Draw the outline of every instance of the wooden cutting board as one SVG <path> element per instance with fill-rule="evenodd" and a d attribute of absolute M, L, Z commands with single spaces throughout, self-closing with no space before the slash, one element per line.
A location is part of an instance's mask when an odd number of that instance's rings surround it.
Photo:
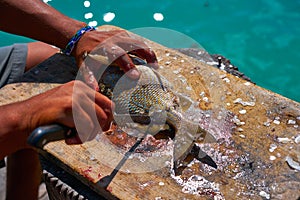
<path fill-rule="evenodd" d="M 135 154 L 123 164 L 119 171 L 114 170 L 112 163 L 119 163 L 113 159 L 122 159 L 119 152 L 115 150 L 113 145 L 106 145 L 101 138 L 96 139 L 82 145 L 67 146 L 63 141 L 50 143 L 44 147 L 44 155 L 66 170 L 93 190 L 109 199 L 230 199 L 298 199 L 300 195 L 300 172 L 287 165 L 286 158 L 293 159 L 297 165 L 300 161 L 300 145 L 299 141 L 300 131 L 300 104 L 291 100 L 229 74 L 176 51 L 147 40 L 147 44 L 154 50 L 158 57 L 160 67 L 159 72 L 179 87 L 180 92 L 186 93 L 195 101 L 199 101 L 199 108 L 205 115 L 199 115 L 206 129 L 218 139 L 216 143 L 199 143 L 203 150 L 216 161 L 219 169 L 215 169 L 194 160 L 182 171 L 181 175 L 175 176 L 172 167 L 172 157 L 168 153 L 171 149 L 165 149 L 160 155 L 164 155 L 166 166 L 154 170 L 145 163 L 145 158 L 141 159 L 140 154 Z M 19 83 L 6 86 L 0 90 L 0 101 L 1 105 L 23 100 L 57 86 L 57 84 L 37 83 Z M 117 28 L 110 26 L 101 26 L 99 30 L 111 30 Z M 130 159 L 134 164 L 130 167 Z"/>

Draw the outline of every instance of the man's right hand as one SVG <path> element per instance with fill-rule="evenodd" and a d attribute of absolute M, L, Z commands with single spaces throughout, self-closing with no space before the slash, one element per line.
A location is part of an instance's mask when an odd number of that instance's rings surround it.
<path fill-rule="evenodd" d="M 55 123 L 63 124 L 71 128 L 76 127 L 80 138 L 72 138 L 65 141 L 69 144 L 76 144 L 90 140 L 91 140 L 95 137 L 97 133 L 108 130 L 113 117 L 112 116 L 112 110 L 113 104 L 110 99 L 88 87 L 87 85 L 80 81 L 73 81 L 31 98 L 25 102 L 31 109 L 29 112 L 27 119 L 28 130 L 32 130 L 39 126 Z"/>

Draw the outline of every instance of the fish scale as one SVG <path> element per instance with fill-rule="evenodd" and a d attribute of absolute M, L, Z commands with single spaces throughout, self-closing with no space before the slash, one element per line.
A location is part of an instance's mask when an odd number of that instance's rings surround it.
<path fill-rule="evenodd" d="M 149 115 L 150 110 L 154 107 L 157 110 L 163 110 L 168 112 L 177 111 L 181 112 L 180 108 L 178 104 L 178 99 L 175 94 L 171 90 L 171 85 L 163 78 L 158 79 L 156 73 L 154 73 L 152 69 L 146 66 L 138 65 L 138 70 L 142 72 L 139 80 L 133 80 L 124 75 L 118 67 L 110 66 L 100 80 L 99 84 L 100 88 L 104 88 L 101 92 L 110 97 L 114 101 L 115 105 L 115 112 L 118 114 L 144 115 Z M 114 80 L 114 84 L 111 84 L 111 79 L 109 74 L 114 74 L 113 77 L 119 81 Z M 107 94 L 106 91 L 114 91 L 110 94 Z"/>

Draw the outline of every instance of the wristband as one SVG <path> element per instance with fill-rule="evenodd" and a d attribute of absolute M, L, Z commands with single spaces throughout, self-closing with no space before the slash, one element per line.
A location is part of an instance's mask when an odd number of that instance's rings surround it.
<path fill-rule="evenodd" d="M 95 28 L 91 26 L 86 26 L 77 31 L 75 35 L 74 35 L 66 46 L 65 49 L 61 50 L 62 52 L 63 53 L 69 56 L 74 48 L 76 44 L 79 40 L 84 34 L 84 33 L 95 30 Z"/>

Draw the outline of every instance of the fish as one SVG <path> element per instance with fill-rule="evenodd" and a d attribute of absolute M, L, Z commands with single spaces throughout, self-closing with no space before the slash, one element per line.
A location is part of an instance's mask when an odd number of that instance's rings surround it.
<path fill-rule="evenodd" d="M 181 94 L 177 93 L 170 82 L 156 70 L 150 67 L 142 60 L 134 57 L 133 59 L 137 69 L 141 74 L 139 79 L 135 80 L 130 78 L 117 66 L 111 65 L 102 70 L 98 83 L 100 92 L 111 99 L 115 103 L 114 116 L 114 122 L 125 130 L 130 129 L 134 131 L 124 131 L 137 137 L 144 137 L 148 134 L 155 136 L 161 132 L 168 133 L 166 136 L 171 138 L 174 142 L 174 151 L 173 156 L 175 161 L 183 160 L 195 147 L 194 142 L 209 134 L 196 123 L 186 118 L 183 113 L 189 106 L 193 104 L 192 100 Z M 108 63 L 105 57 L 101 55 L 94 54 L 89 57 L 102 63 Z M 208 155 L 204 153 L 204 156 Z"/>

